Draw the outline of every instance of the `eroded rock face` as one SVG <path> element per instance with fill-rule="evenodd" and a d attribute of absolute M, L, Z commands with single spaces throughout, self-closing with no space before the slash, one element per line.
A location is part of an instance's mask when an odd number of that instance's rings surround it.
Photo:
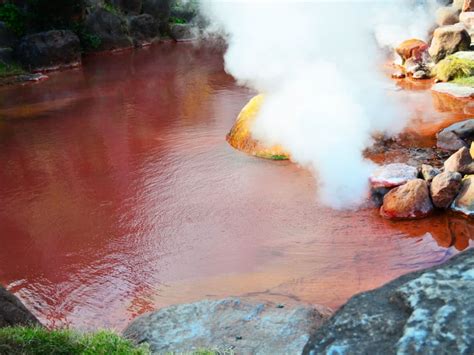
<path fill-rule="evenodd" d="M 474 174 L 474 161 L 472 157 L 468 148 L 463 147 L 446 160 L 444 164 L 445 171 L 458 172 L 462 174 Z"/>
<path fill-rule="evenodd" d="M 418 168 L 406 164 L 400 163 L 394 163 L 379 167 L 372 175 L 369 179 L 371 184 L 373 188 L 390 188 L 399 186 L 404 184 L 410 180 L 416 179 L 418 175 Z"/>
<path fill-rule="evenodd" d="M 461 190 L 456 198 L 453 203 L 451 207 L 453 211 L 462 213 L 470 217 L 474 217 L 474 174 L 463 178 Z"/>
<path fill-rule="evenodd" d="M 0 284 L 0 327 L 14 326 L 18 325 L 25 326 L 40 325 L 40 323 L 36 317 L 28 310 L 18 298 L 9 292 L 2 286 Z"/>
<path fill-rule="evenodd" d="M 261 142 L 253 138 L 251 131 L 251 128 L 256 118 L 264 99 L 264 95 L 259 95 L 252 98 L 242 110 L 237 118 L 236 122 L 227 136 L 227 140 L 232 147 L 249 154 L 263 158 L 280 160 L 289 159 L 289 154 L 280 146 L 267 147 Z"/>
<path fill-rule="evenodd" d="M 415 179 L 407 182 L 407 183 L 392 190 L 385 195 L 383 200 L 383 204 L 380 210 L 381 216 L 387 219 L 401 220 L 404 219 L 419 219 L 428 216 L 433 210 L 433 205 L 431 201 L 427 181 L 420 179 Z"/>
<path fill-rule="evenodd" d="M 130 26 L 130 33 L 133 38 L 135 45 L 141 45 L 154 41 L 158 37 L 159 33 L 158 23 L 151 15 L 147 14 L 142 14 L 142 15 L 131 17 L 129 22 Z"/>
<path fill-rule="evenodd" d="M 442 130 L 441 132 L 437 133 L 437 147 L 441 149 L 452 151 L 456 151 L 464 147 L 468 147 L 470 143 L 474 138 L 474 119 L 470 119 L 468 120 L 462 121 L 454 124 Z"/>
<path fill-rule="evenodd" d="M 96 36 L 100 39 L 100 45 L 98 50 L 110 50 L 131 47 L 133 44 L 132 40 L 129 35 L 127 24 L 123 18 L 102 8 L 98 7 L 86 18 L 84 25 L 85 31 Z"/>
<path fill-rule="evenodd" d="M 407 274 L 377 289 L 354 296 L 326 323 L 320 328 L 304 348 L 304 354 L 417 354 L 472 354 L 474 350 L 474 316 L 474 303 L 471 298 L 474 293 L 474 250 L 468 250 L 445 264 L 423 271 Z"/>
<path fill-rule="evenodd" d="M 46 69 L 64 66 L 77 65 L 81 63 L 81 50 L 79 38 L 71 31 L 61 30 L 50 30 L 52 31 L 42 32 L 26 36 L 22 38 L 16 50 L 15 55 L 22 63 L 25 66 L 32 69 Z"/>
<path fill-rule="evenodd" d="M 434 61 L 437 62 L 443 59 L 447 56 L 456 52 L 461 51 L 468 50 L 471 42 L 470 35 L 462 24 L 456 24 L 447 26 L 440 27 L 435 30 L 433 35 L 433 39 L 430 47 L 429 52 Z"/>
<path fill-rule="evenodd" d="M 124 332 L 124 336 L 139 343 L 148 342 L 153 353 L 166 353 L 170 352 L 183 353 L 203 348 L 225 350 L 232 350 L 239 354 L 299 354 L 309 339 L 329 316 L 331 312 L 327 308 L 295 303 L 289 300 L 288 304 L 278 304 L 271 302 L 260 302 L 252 299 L 236 298 L 230 298 L 216 301 L 207 300 L 191 304 L 179 305 L 166 308 L 139 317 L 128 326 Z"/>
<path fill-rule="evenodd" d="M 435 176 L 430 187 L 432 201 L 435 207 L 444 209 L 449 207 L 459 192 L 460 188 L 461 188 L 462 176 L 460 173 L 447 171 Z"/>

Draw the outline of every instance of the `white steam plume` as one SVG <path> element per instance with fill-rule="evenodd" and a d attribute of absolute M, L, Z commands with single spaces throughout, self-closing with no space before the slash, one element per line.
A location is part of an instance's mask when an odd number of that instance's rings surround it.
<path fill-rule="evenodd" d="M 320 185 L 319 196 L 322 202 L 334 208 L 352 208 L 361 203 L 367 195 L 367 180 L 375 165 L 364 159 L 361 152 L 371 143 L 371 135 L 374 131 L 397 132 L 403 127 L 406 117 L 398 108 L 389 93 L 387 80 L 380 72 L 384 60 L 376 43 L 377 27 L 383 17 L 384 44 L 410 32 L 386 34 L 401 28 L 408 30 L 402 24 L 407 20 L 415 22 L 409 0 L 365 1 L 304 1 L 236 0 L 232 1 L 204 0 L 201 4 L 202 11 L 209 18 L 214 30 L 224 32 L 229 47 L 225 55 L 226 70 L 236 78 L 238 82 L 266 95 L 265 102 L 252 130 L 255 137 L 269 144 L 281 143 L 291 154 L 292 160 L 315 171 Z M 428 31 L 420 27 L 417 31 Z"/>

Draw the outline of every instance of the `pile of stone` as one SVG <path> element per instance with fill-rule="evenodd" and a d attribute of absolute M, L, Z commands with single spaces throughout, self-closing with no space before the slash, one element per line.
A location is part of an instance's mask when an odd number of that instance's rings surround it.
<path fill-rule="evenodd" d="M 373 195 L 379 198 L 381 202 L 380 213 L 384 218 L 397 220 L 410 219 L 418 219 L 426 217 L 433 213 L 436 209 L 443 210 L 451 210 L 470 217 L 474 217 L 474 145 L 473 142 L 470 150 L 465 146 L 461 147 L 444 162 L 444 167 L 438 168 L 424 164 L 419 167 L 412 166 L 401 163 L 397 163 L 385 165 L 376 170 L 370 179 Z M 445 136 L 457 132 L 453 127 L 438 133 L 438 145 L 445 145 Z M 457 136 L 459 140 L 454 146 L 458 147 L 466 143 Z M 456 124 L 457 127 L 463 127 L 466 123 Z"/>
<path fill-rule="evenodd" d="M 454 0 L 447 6 L 441 7 L 437 10 L 436 17 L 436 23 L 438 27 L 434 30 L 430 44 L 418 39 L 410 39 L 400 44 L 396 49 L 397 54 L 402 58 L 402 64 L 399 70 L 392 75 L 396 78 L 403 78 L 407 76 L 417 79 L 425 79 L 432 76 L 432 71 L 436 63 L 442 60 L 448 56 L 461 51 L 468 51 L 471 47 L 472 38 L 474 38 L 474 1 L 470 0 Z"/>
<path fill-rule="evenodd" d="M 454 124 L 440 131 L 436 136 L 438 149 L 445 152 L 451 152 L 449 158 L 444 162 L 442 167 L 438 168 L 429 165 L 413 166 L 399 163 L 382 166 L 371 176 L 370 181 L 373 193 L 381 205 L 380 214 L 387 219 L 411 219 L 424 218 L 437 209 L 444 210 L 451 210 L 469 216 L 474 216 L 474 119 L 469 119 Z"/>

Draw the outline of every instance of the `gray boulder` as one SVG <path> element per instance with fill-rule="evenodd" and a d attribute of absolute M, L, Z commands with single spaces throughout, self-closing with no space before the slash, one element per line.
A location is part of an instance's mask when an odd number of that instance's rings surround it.
<path fill-rule="evenodd" d="M 469 49 L 471 42 L 470 35 L 462 24 L 454 24 L 456 25 L 451 25 L 439 27 L 434 31 L 432 43 L 429 49 L 429 53 L 435 62 L 437 62 L 449 55 L 460 51 L 464 51 Z"/>
<path fill-rule="evenodd" d="M 462 174 L 474 174 L 474 161 L 472 157 L 468 148 L 464 147 L 452 155 L 445 161 L 444 166 L 445 171 L 458 172 Z"/>
<path fill-rule="evenodd" d="M 72 31 L 60 30 L 52 30 L 50 31 L 37 33 L 23 37 L 20 42 L 15 51 L 15 56 L 23 65 L 32 69 L 47 69 L 59 67 L 65 67 L 80 64 L 81 60 L 81 50 L 79 38 Z"/>
<path fill-rule="evenodd" d="M 110 12 L 105 9 L 98 7 L 88 15 L 84 23 L 84 30 L 89 34 L 97 36 L 100 40 L 100 44 L 97 50 L 109 50 L 133 47 L 133 42 L 129 35 L 128 25 L 125 19 L 118 14 Z"/>
<path fill-rule="evenodd" d="M 36 317 L 28 310 L 18 298 L 9 292 L 2 286 L 0 284 L 0 328 L 3 327 L 20 325 L 23 326 L 40 325 L 40 323 Z"/>
<path fill-rule="evenodd" d="M 142 14 L 142 15 L 131 17 L 129 23 L 130 30 L 130 34 L 134 41 L 135 45 L 141 45 L 147 43 L 149 43 L 158 38 L 159 34 L 159 29 L 157 21 L 151 15 L 147 14 Z"/>
<path fill-rule="evenodd" d="M 474 304 L 471 299 L 474 292 L 474 250 L 471 249 L 455 257 L 443 265 L 422 271 L 407 274 L 377 289 L 354 296 L 327 322 L 315 334 L 305 347 L 303 354 L 430 354 L 474 354 Z"/>
<path fill-rule="evenodd" d="M 124 336 L 138 343 L 148 342 L 153 353 L 184 353 L 204 348 L 208 349 L 231 350 L 239 354 L 299 354 L 312 334 L 316 331 L 329 316 L 331 312 L 326 308 L 296 303 L 288 299 L 288 303 L 282 304 L 239 298 L 229 298 L 215 301 L 207 300 L 191 304 L 173 306 L 141 316 L 131 323 L 124 331 Z"/>
<path fill-rule="evenodd" d="M 467 216 L 472 217 L 474 216 L 474 175 L 471 175 L 464 178 L 462 185 L 461 190 L 451 206 L 451 209 L 456 212 L 459 212 Z"/>
<path fill-rule="evenodd" d="M 196 37 L 194 33 L 194 28 L 192 25 L 188 24 L 171 24 L 170 26 L 169 33 L 171 37 L 175 40 L 180 41 L 191 40 L 195 38 Z"/>
<path fill-rule="evenodd" d="M 462 176 L 460 173 L 447 171 L 440 174 L 433 178 L 430 188 L 432 201 L 435 207 L 445 209 L 449 207 L 459 192 L 460 188 L 461 188 Z"/>
<path fill-rule="evenodd" d="M 434 177 L 441 173 L 440 169 L 439 169 L 427 164 L 422 164 L 421 168 L 421 172 L 423 179 L 430 183 L 432 181 Z"/>
<path fill-rule="evenodd" d="M 450 151 L 456 151 L 464 147 L 468 147 L 470 143 L 474 140 L 474 119 L 469 119 L 464 121 L 458 122 L 444 129 L 437 134 L 437 146 L 438 148 Z"/>
<path fill-rule="evenodd" d="M 143 5 L 142 12 L 146 14 L 150 14 L 158 21 L 161 34 L 167 34 L 169 30 L 168 26 L 170 17 L 171 7 L 171 0 L 143 0 Z"/>

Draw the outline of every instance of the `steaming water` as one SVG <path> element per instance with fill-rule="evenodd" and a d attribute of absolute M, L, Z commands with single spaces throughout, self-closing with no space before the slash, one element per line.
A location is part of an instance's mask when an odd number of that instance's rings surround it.
<path fill-rule="evenodd" d="M 376 70 L 380 53 L 379 46 L 395 45 L 405 39 L 420 35 L 425 38 L 431 25 L 430 18 L 434 13 L 429 5 L 436 1 L 428 1 L 425 7 L 416 6 L 412 0 L 361 1 L 357 0 L 333 1 L 322 0 L 304 1 L 293 0 L 271 1 L 264 0 L 238 1 L 204 0 L 200 11 L 210 19 L 208 32 L 221 34 L 229 45 L 225 56 L 226 70 L 241 83 L 265 95 L 265 100 L 252 130 L 255 137 L 269 145 L 280 145 L 289 152 L 293 161 L 312 170 L 317 177 L 319 199 L 323 204 L 339 209 L 353 208 L 361 204 L 368 191 L 366 182 L 375 164 L 363 158 L 362 151 L 370 145 L 373 132 L 396 134 L 402 129 L 407 119 L 406 114 L 386 91 L 387 79 Z M 345 178 L 349 171 L 352 179 Z"/>
<path fill-rule="evenodd" d="M 376 287 L 403 273 L 442 262 L 460 250 L 469 246 L 473 226 L 463 219 L 443 216 L 415 222 L 393 223 L 382 220 L 373 208 L 350 212 L 333 211 L 315 202 L 316 184 L 310 173 L 290 163 L 265 161 L 244 155 L 228 146 L 224 138 L 239 111 L 253 94 L 237 85 L 223 70 L 222 54 L 205 49 L 196 50 L 190 45 L 164 44 L 147 50 L 89 58 L 83 69 L 51 74 L 50 80 L 37 85 L 15 86 L 0 89 L 0 282 L 21 297 L 40 319 L 50 326 L 68 325 L 85 329 L 112 326 L 120 329 L 135 315 L 161 306 L 205 298 L 254 293 L 263 298 L 288 296 L 337 308 L 354 293 Z M 415 113 L 432 105 L 430 93 L 398 91 L 406 97 L 406 110 Z M 439 113 L 431 117 L 453 119 L 451 114 Z"/>

